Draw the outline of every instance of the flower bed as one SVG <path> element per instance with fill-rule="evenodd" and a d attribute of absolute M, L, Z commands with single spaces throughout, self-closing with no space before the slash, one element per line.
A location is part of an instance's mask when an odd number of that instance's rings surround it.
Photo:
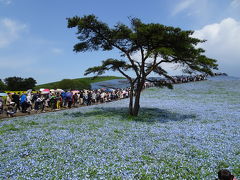
<path fill-rule="evenodd" d="M 126 115 L 128 103 L 128 99 L 110 103 L 57 112 L 41 114 L 31 116 L 14 118 L 0 122 L 0 179 L 54 179 L 145 179 L 149 178 L 158 179 L 215 179 L 218 169 L 227 168 L 240 178 L 240 111 L 240 104 L 239 100 L 240 94 L 240 80 L 228 77 L 215 77 L 207 81 L 176 85 L 174 90 L 151 88 L 144 91 L 141 100 L 141 111 L 139 117 L 135 118 Z"/>

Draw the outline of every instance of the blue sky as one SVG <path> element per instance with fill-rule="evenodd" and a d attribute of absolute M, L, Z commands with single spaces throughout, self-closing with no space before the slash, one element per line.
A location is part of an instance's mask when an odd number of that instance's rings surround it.
<path fill-rule="evenodd" d="M 31 77 L 37 80 L 38 84 L 56 81 L 66 78 L 78 78 L 83 77 L 84 71 L 89 67 L 99 65 L 102 60 L 119 57 L 118 51 L 106 52 L 101 51 L 82 53 L 76 53 L 72 51 L 74 45 L 77 41 L 75 37 L 75 29 L 68 29 L 66 18 L 78 15 L 95 14 L 101 20 L 111 25 L 121 22 L 128 24 L 128 17 L 137 17 L 146 23 L 160 23 L 166 25 L 176 26 L 186 30 L 196 30 L 194 36 L 209 40 L 201 45 L 206 51 L 206 55 L 212 58 L 217 58 L 220 66 L 220 71 L 228 73 L 230 75 L 240 77 L 240 0 L 152 0 L 148 1 L 138 0 L 123 0 L 119 1 L 107 0 L 91 0 L 87 1 L 83 0 L 43 0 L 39 1 L 33 0 L 0 0 L 0 78 L 3 79 L 10 76 Z M 118 75 L 109 71 L 108 75 Z M 171 67 L 169 70 L 174 71 Z"/>

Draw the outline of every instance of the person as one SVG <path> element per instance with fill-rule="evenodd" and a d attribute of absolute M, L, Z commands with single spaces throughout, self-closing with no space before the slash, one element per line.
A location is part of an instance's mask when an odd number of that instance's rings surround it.
<path fill-rule="evenodd" d="M 61 109 L 62 99 L 61 95 L 58 93 L 57 92 L 56 99 L 56 107 L 57 109 L 55 110 L 60 110 Z"/>
<path fill-rule="evenodd" d="M 73 98 L 72 96 L 73 102 L 73 107 L 77 107 L 76 106 L 78 102 L 78 97 L 77 93 L 74 93 Z"/>
<path fill-rule="evenodd" d="M 15 104 L 12 100 L 10 96 L 10 93 L 7 93 L 6 106 L 8 107 L 5 109 L 7 114 L 9 117 L 13 117 L 13 116 L 16 112 Z"/>
<path fill-rule="evenodd" d="M 40 106 L 41 110 L 41 112 L 45 112 L 45 105 L 46 107 L 48 97 L 45 95 L 40 95 L 40 98 L 42 102 Z"/>
<path fill-rule="evenodd" d="M 91 91 L 88 91 L 87 96 L 87 106 L 91 105 L 92 99 L 92 95 Z"/>
<path fill-rule="evenodd" d="M 100 97 L 100 101 L 101 103 L 105 103 L 105 98 L 106 94 L 103 90 L 103 92 L 101 92 Z"/>
<path fill-rule="evenodd" d="M 32 109 L 33 111 L 32 104 L 32 96 L 31 92 L 29 92 L 26 97 L 27 105 L 27 109 L 26 110 L 29 114 Z"/>
<path fill-rule="evenodd" d="M 34 93 L 32 96 L 32 101 L 31 99 L 32 104 L 34 104 L 39 96 L 39 93 Z"/>
<path fill-rule="evenodd" d="M 218 174 L 218 179 L 215 180 L 238 180 L 233 176 L 235 175 L 232 175 L 230 171 L 226 169 L 223 169 L 219 171 Z"/>
<path fill-rule="evenodd" d="M 0 97 L 0 114 L 4 113 L 3 112 L 3 100 L 1 96 Z"/>
<path fill-rule="evenodd" d="M 96 103 L 96 92 L 94 90 L 92 93 L 92 102 L 95 103 Z"/>
<path fill-rule="evenodd" d="M 83 100 L 84 95 L 83 91 L 80 91 L 79 100 L 79 104 L 82 105 L 83 105 L 84 101 Z"/>
<path fill-rule="evenodd" d="M 87 105 L 88 103 L 88 91 L 85 91 L 83 95 L 83 104 Z"/>
<path fill-rule="evenodd" d="M 71 108 L 73 100 L 73 95 L 71 91 L 70 91 L 66 92 L 66 93 L 67 107 L 70 108 Z"/>
<path fill-rule="evenodd" d="M 97 103 L 101 103 L 101 90 L 98 90 L 97 92 L 97 96 L 96 97 Z"/>
<path fill-rule="evenodd" d="M 26 94 L 22 94 L 20 97 L 20 103 L 22 111 L 22 113 L 26 113 L 27 111 L 28 105 L 27 101 L 27 97 Z"/>
<path fill-rule="evenodd" d="M 10 95 L 10 93 L 7 93 L 6 104 L 7 106 L 11 106 L 10 105 L 12 101 Z"/>
<path fill-rule="evenodd" d="M 64 92 L 61 92 L 61 96 L 60 94 L 62 101 L 62 107 L 66 107 L 67 103 L 66 105 L 66 92 L 62 91 Z"/>
<path fill-rule="evenodd" d="M 8 117 L 13 117 L 17 110 L 15 106 L 15 102 L 10 102 L 9 106 L 7 107 L 6 112 Z"/>
<path fill-rule="evenodd" d="M 57 108 L 56 104 L 57 106 L 57 99 L 55 95 L 56 94 L 52 94 L 50 100 L 50 104 L 51 110 L 55 110 Z"/>
<path fill-rule="evenodd" d="M 17 110 L 21 111 L 20 110 L 20 97 L 18 92 L 18 94 L 14 93 L 12 96 L 12 100 L 16 105 Z"/>
<path fill-rule="evenodd" d="M 38 111 L 40 108 L 42 101 L 40 97 L 40 95 L 39 95 L 35 97 L 36 99 L 34 105 L 34 109 L 38 114 Z"/>

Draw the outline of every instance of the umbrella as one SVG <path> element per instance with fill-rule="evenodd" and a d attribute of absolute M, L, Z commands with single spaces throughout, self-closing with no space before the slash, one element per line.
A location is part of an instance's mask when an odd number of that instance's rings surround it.
<path fill-rule="evenodd" d="M 50 92 L 50 90 L 48 89 L 42 89 L 41 92 L 41 94 L 49 94 Z"/>
<path fill-rule="evenodd" d="M 115 90 L 108 88 L 104 91 L 109 92 L 113 92 Z"/>
<path fill-rule="evenodd" d="M 0 93 L 0 96 L 7 96 L 7 93 Z"/>
<path fill-rule="evenodd" d="M 66 97 L 70 98 L 70 96 L 71 98 L 73 94 L 70 92 L 66 92 Z"/>
<path fill-rule="evenodd" d="M 71 91 L 73 94 L 76 94 L 80 92 L 79 90 L 75 90 Z"/>
<path fill-rule="evenodd" d="M 64 91 L 61 89 L 50 89 L 50 92 L 55 93 L 60 93 Z"/>
<path fill-rule="evenodd" d="M 46 92 L 50 92 L 50 90 L 48 89 L 43 89 L 42 91 Z"/>
<path fill-rule="evenodd" d="M 63 92 L 63 90 L 61 89 L 57 89 L 54 91 L 59 92 Z"/>
<path fill-rule="evenodd" d="M 26 93 L 29 94 L 32 92 L 32 89 L 28 89 Z"/>

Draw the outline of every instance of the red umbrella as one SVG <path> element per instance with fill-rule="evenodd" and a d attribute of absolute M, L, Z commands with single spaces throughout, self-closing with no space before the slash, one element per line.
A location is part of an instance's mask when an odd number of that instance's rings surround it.
<path fill-rule="evenodd" d="M 41 92 L 41 94 L 46 94 L 50 93 L 50 90 L 48 89 L 44 89 L 40 90 Z"/>

